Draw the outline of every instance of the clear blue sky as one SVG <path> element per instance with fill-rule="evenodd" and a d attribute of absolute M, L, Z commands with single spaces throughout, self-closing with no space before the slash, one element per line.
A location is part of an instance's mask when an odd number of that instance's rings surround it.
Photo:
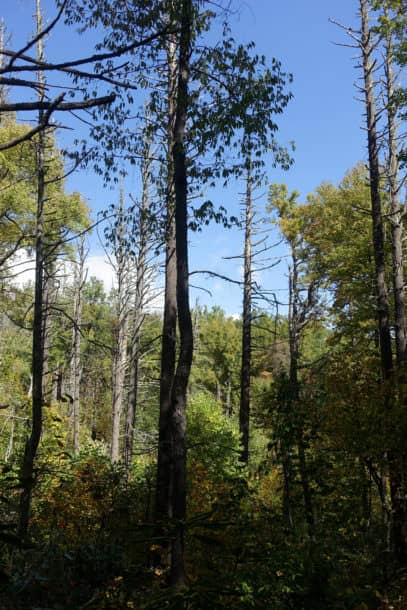
<path fill-rule="evenodd" d="M 355 100 L 356 92 L 352 84 L 358 75 L 354 67 L 352 50 L 332 44 L 344 40 L 344 33 L 327 21 L 331 17 L 345 24 L 354 24 L 359 0 L 288 0 L 284 2 L 271 0 L 233 0 L 237 11 L 232 20 L 232 29 L 236 38 L 242 42 L 254 40 L 260 53 L 279 59 L 285 70 L 293 74 L 294 80 L 291 89 L 294 96 L 285 113 L 279 120 L 280 129 L 278 138 L 281 144 L 296 143 L 295 164 L 287 173 L 270 168 L 269 173 L 270 182 L 286 182 L 290 189 L 298 189 L 304 197 L 324 180 L 340 181 L 347 169 L 366 156 L 364 133 L 361 129 L 362 105 Z M 201 234 L 191 235 L 191 269 L 210 269 L 239 278 L 239 262 L 225 262 L 221 257 L 238 254 L 241 250 L 242 233 L 236 230 L 228 231 L 212 225 Z M 34 28 L 31 21 L 35 0 L 0 0 L 0 12 L 13 39 L 13 48 L 23 43 Z M 198 296 L 202 303 L 221 305 L 230 314 L 239 312 L 241 298 L 238 288 L 218 281 L 194 277 L 194 285 L 199 283 L 214 292 L 212 300 L 204 293 L 194 291 L 192 301 Z M 77 57 L 90 48 L 94 40 L 87 32 L 79 38 L 61 26 L 48 43 L 48 57 Z M 94 209 L 100 209 L 116 198 L 116 194 L 102 189 L 101 180 L 89 172 L 71 177 L 68 188 L 82 191 Z M 243 185 L 231 185 L 229 189 L 217 193 L 221 203 L 235 214 L 239 208 L 239 194 L 243 189 Z M 285 289 L 284 264 L 261 277 L 268 289 Z M 44 0 L 43 5 L 49 17 L 55 14 L 52 0 Z"/>

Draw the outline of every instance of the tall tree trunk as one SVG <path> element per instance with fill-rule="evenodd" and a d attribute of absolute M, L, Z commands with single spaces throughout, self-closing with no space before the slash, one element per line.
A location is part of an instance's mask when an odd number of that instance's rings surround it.
<path fill-rule="evenodd" d="M 5 28 L 4 19 L 0 17 L 0 51 L 3 51 L 5 47 L 5 43 L 4 39 L 5 35 Z M 5 102 L 5 89 L 4 85 L 0 85 L 0 104 L 4 104 Z M 3 67 L 4 60 L 4 56 L 0 53 L 0 69 L 4 68 Z"/>
<path fill-rule="evenodd" d="M 32 354 L 32 408 L 31 433 L 26 442 L 20 476 L 22 488 L 20 499 L 19 534 L 23 539 L 27 534 L 30 514 L 32 492 L 34 483 L 34 463 L 42 432 L 44 349 L 45 318 L 43 292 L 44 284 L 45 249 L 44 242 L 44 211 L 45 189 L 45 135 L 43 129 L 38 134 L 37 151 L 37 204 L 35 238 L 35 287 L 34 310 Z M 36 0 L 37 33 L 41 31 L 42 27 L 40 0 Z M 39 61 L 43 61 L 43 53 L 42 38 L 37 41 L 37 54 Z M 40 85 L 44 84 L 43 72 L 38 71 L 38 81 Z M 41 124 L 43 120 L 43 111 L 39 110 L 38 123 Z M 39 87 L 39 100 L 43 101 L 43 88 Z"/>
<path fill-rule="evenodd" d="M 165 288 L 164 303 L 161 360 L 159 429 L 156 492 L 155 499 L 155 510 L 157 518 L 161 521 L 166 521 L 171 515 L 171 448 L 170 415 L 171 395 L 175 372 L 176 356 L 177 294 L 177 272 L 175 226 L 175 190 L 172 151 L 174 144 L 174 134 L 178 69 L 177 62 L 177 36 L 173 34 L 169 36 L 167 49 L 168 79 L 167 171 L 166 195 L 167 199 L 166 238 Z"/>
<path fill-rule="evenodd" d="M 124 225 L 124 198 L 123 191 L 121 188 L 117 225 L 117 243 L 115 251 L 116 265 L 116 275 L 118 287 L 117 294 L 117 338 L 114 353 L 112 377 L 112 416 L 110 457 L 113 462 L 118 462 L 120 455 L 120 438 L 121 418 L 123 406 L 124 384 L 127 360 L 128 324 L 128 265 L 126 259 L 124 239 L 125 226 Z"/>
<path fill-rule="evenodd" d="M 392 242 L 392 276 L 393 282 L 396 353 L 399 387 L 399 401 L 406 407 L 406 355 L 407 343 L 405 313 L 403 243 L 403 212 L 399 199 L 397 133 L 395 99 L 395 77 L 393 67 L 393 44 L 391 28 L 387 28 L 386 39 L 385 73 L 388 150 L 388 180 L 390 199 L 390 218 Z M 404 562 L 407 558 L 407 511 L 406 488 L 406 467 L 405 460 L 390 455 L 392 475 L 391 480 L 391 491 L 393 514 L 395 548 L 397 556 Z"/>
<path fill-rule="evenodd" d="M 298 375 L 299 343 L 301 328 L 301 318 L 306 316 L 306 304 L 303 305 L 303 312 L 300 312 L 300 299 L 298 283 L 298 262 L 296 253 L 294 247 L 292 247 L 292 261 L 293 267 L 290 273 L 289 300 L 289 343 L 290 353 L 289 390 L 289 416 L 294 418 L 299 464 L 299 470 L 304 502 L 306 520 L 310 537 L 313 536 L 314 521 L 312 501 L 305 452 L 303 415 L 301 411 L 299 402 L 300 398 Z"/>
<path fill-rule="evenodd" d="M 43 379 L 42 381 L 43 387 L 42 391 L 44 404 L 49 405 L 52 399 L 51 397 L 50 378 L 49 363 L 51 344 L 51 307 L 54 296 L 54 290 L 55 268 L 54 262 L 50 260 L 48 248 L 45 248 L 44 255 L 43 286 L 43 334 Z"/>
<path fill-rule="evenodd" d="M 148 191 L 150 176 L 150 144 L 147 142 L 142 168 L 142 182 L 143 186 L 139 225 L 139 243 L 136 273 L 136 286 L 134 304 L 134 312 L 129 381 L 130 388 L 129 389 L 125 428 L 124 459 L 127 473 L 129 473 L 133 454 L 134 432 L 138 393 L 140 354 L 140 343 L 142 327 L 144 319 L 145 294 L 146 288 L 147 258 L 147 233 L 148 229 L 146 216 L 149 202 Z"/>
<path fill-rule="evenodd" d="M 391 376 L 393 367 L 390 328 L 388 294 L 385 273 L 385 252 L 382 208 L 380 186 L 380 175 L 379 148 L 377 130 L 377 117 L 373 76 L 374 68 L 373 56 L 374 46 L 369 28 L 368 7 L 367 0 L 360 0 L 360 8 L 362 24 L 362 31 L 361 48 L 362 52 L 367 128 L 371 203 L 371 211 L 373 231 L 373 241 L 375 269 L 378 327 L 382 370 L 384 379 L 388 380 Z"/>
<path fill-rule="evenodd" d="M 185 144 L 185 135 L 188 105 L 188 87 L 190 72 L 190 48 L 192 35 L 193 11 L 192 0 L 183 0 L 181 6 L 181 27 L 179 47 L 177 98 L 174 131 L 173 157 L 174 171 L 176 240 L 178 325 L 180 336 L 180 345 L 177 366 L 171 396 L 171 434 L 173 477 L 172 502 L 173 517 L 176 523 L 176 529 L 172 538 L 170 581 L 172 585 L 179 586 L 185 583 L 184 552 L 184 527 L 186 516 L 186 448 L 185 443 L 187 390 L 193 354 L 193 331 L 189 300 L 188 233 L 188 220 L 187 199 L 188 189 Z"/>
<path fill-rule="evenodd" d="M 73 439 L 73 447 L 74 455 L 77 456 L 79 452 L 80 442 L 79 436 L 80 430 L 80 392 L 81 370 L 81 334 L 82 312 L 83 306 L 82 293 L 85 280 L 85 259 L 86 255 L 85 250 L 84 238 L 82 238 L 78 247 L 78 260 L 75 268 L 74 281 L 74 306 L 73 317 L 74 325 L 72 331 L 72 351 L 70 377 L 71 375 L 70 387 L 72 398 Z"/>
<path fill-rule="evenodd" d="M 375 265 L 379 339 L 383 379 L 385 384 L 387 417 L 390 417 L 394 391 L 392 380 L 393 366 L 389 314 L 389 308 L 385 275 L 385 251 L 380 186 L 380 171 L 377 126 L 378 117 L 376 111 L 373 75 L 374 68 L 372 34 L 369 28 L 368 0 L 360 0 L 360 7 L 362 31 L 361 45 L 364 77 L 369 159 L 370 186 L 373 228 L 373 241 Z M 392 530 L 394 547 L 396 555 L 403 562 L 407 556 L 407 530 L 406 517 L 402 495 L 402 471 L 400 461 L 393 451 L 388 451 L 388 458 L 393 526 Z M 402 290 L 397 297 L 402 296 Z M 399 339 L 404 340 L 399 333 Z"/>
<path fill-rule="evenodd" d="M 397 364 L 400 372 L 405 367 L 407 341 L 406 332 L 404 286 L 403 251 L 403 225 L 402 221 L 403 213 L 400 205 L 399 198 L 398 169 L 399 171 L 397 140 L 396 111 L 394 96 L 395 96 L 395 79 L 393 67 L 393 45 L 392 34 L 389 27 L 386 37 L 385 76 L 386 97 L 387 129 L 388 161 L 388 180 L 390 199 L 390 218 L 392 241 L 392 268 L 395 315 L 396 349 Z"/>
<path fill-rule="evenodd" d="M 244 257 L 243 303 L 242 336 L 242 358 L 241 365 L 240 398 L 239 423 L 242 447 L 240 458 L 241 461 L 247 464 L 249 460 L 249 436 L 250 414 L 250 386 L 251 364 L 251 321 L 252 277 L 252 262 L 251 243 L 253 214 L 252 209 L 252 187 L 251 160 L 249 156 L 247 160 L 246 194 L 245 203 L 245 234 Z"/>

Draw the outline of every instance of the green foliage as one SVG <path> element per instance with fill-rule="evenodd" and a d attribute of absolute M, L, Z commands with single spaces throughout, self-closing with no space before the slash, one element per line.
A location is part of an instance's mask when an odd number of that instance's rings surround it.
<path fill-rule="evenodd" d="M 193 395 L 189 402 L 187 412 L 188 440 L 188 456 L 190 467 L 194 472 L 198 465 L 207 475 L 209 479 L 215 482 L 221 482 L 231 477 L 236 476 L 239 470 L 238 464 L 239 448 L 239 433 L 237 421 L 225 413 L 220 404 L 207 393 L 200 392 Z"/>

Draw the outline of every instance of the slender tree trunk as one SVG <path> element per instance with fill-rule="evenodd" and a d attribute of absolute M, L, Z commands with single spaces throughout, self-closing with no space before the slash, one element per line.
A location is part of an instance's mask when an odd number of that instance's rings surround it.
<path fill-rule="evenodd" d="M 50 382 L 49 360 L 51 344 L 51 306 L 54 295 L 53 287 L 55 270 L 54 265 L 50 260 L 46 248 L 44 252 L 43 289 L 43 344 L 43 373 L 42 386 L 43 400 L 44 404 L 49 405 L 51 401 L 50 386 L 49 380 Z"/>
<path fill-rule="evenodd" d="M 175 196 L 176 249 L 177 265 L 177 292 L 178 324 L 180 336 L 179 354 L 171 396 L 171 429 L 173 480 L 172 501 L 173 515 L 176 525 L 171 547 L 171 560 L 170 581 L 172 585 L 179 586 L 185 583 L 184 552 L 184 531 L 186 515 L 186 448 L 185 443 L 187 390 L 193 354 L 193 331 L 189 300 L 188 235 L 188 220 L 187 199 L 188 189 L 185 144 L 185 134 L 188 104 L 188 87 L 190 71 L 190 49 L 192 34 L 193 10 L 192 0 L 183 0 L 181 6 L 181 29 L 179 46 L 177 99 L 174 132 L 173 157 Z"/>
<path fill-rule="evenodd" d="M 393 44 L 391 28 L 387 29 L 386 42 L 385 75 L 388 140 L 388 181 L 390 197 L 390 216 L 392 243 L 392 270 L 395 319 L 396 356 L 399 386 L 399 400 L 406 407 L 406 357 L 407 343 L 405 313 L 406 314 L 404 291 L 403 228 L 403 212 L 399 199 L 397 133 L 395 101 L 395 77 L 393 67 Z M 402 562 L 407 559 L 407 507 L 405 478 L 406 474 L 406 467 L 405 460 L 390 456 L 392 463 L 391 492 L 393 513 L 395 548 L 397 555 Z"/>
<path fill-rule="evenodd" d="M 70 386 L 72 399 L 73 437 L 73 447 L 74 455 L 78 456 L 80 445 L 80 393 L 81 371 L 81 334 L 82 312 L 83 307 L 82 294 L 85 278 L 85 248 L 84 239 L 82 238 L 78 248 L 78 263 L 75 269 L 74 302 L 74 310 L 73 315 L 74 325 L 72 331 L 72 347 L 71 368 L 70 373 L 71 377 Z"/>
<path fill-rule="evenodd" d="M 300 400 L 298 374 L 299 345 L 301 317 L 299 306 L 298 269 L 297 254 L 292 246 L 292 258 L 293 266 L 290 276 L 289 299 L 289 335 L 290 357 L 289 390 L 290 394 L 289 405 L 290 416 L 294 418 L 295 422 L 296 437 L 299 463 L 299 470 L 304 502 L 306 520 L 310 537 L 313 536 L 314 521 L 312 501 L 305 452 L 303 415 L 300 411 L 299 398 Z"/>
<path fill-rule="evenodd" d="M 10 414 L 10 427 L 9 440 L 5 454 L 4 460 L 6 463 L 10 460 L 12 455 L 14 451 L 15 426 L 15 422 L 16 410 L 15 405 L 12 404 Z"/>
<path fill-rule="evenodd" d="M 20 476 L 22 490 L 20 498 L 19 535 L 23 538 L 27 535 L 30 513 L 32 492 L 34 483 L 34 463 L 42 432 L 43 387 L 45 318 L 43 292 L 44 284 L 45 251 L 44 240 L 44 211 L 45 189 L 45 135 L 43 130 L 38 134 L 37 153 L 37 205 L 35 239 L 35 288 L 32 357 L 32 408 L 31 431 L 30 435 L 26 442 Z M 41 32 L 42 26 L 40 0 L 37 0 L 36 9 L 37 32 Z M 37 41 L 37 53 L 39 61 L 43 61 L 43 55 L 42 38 Z M 38 71 L 38 80 L 40 84 L 44 84 L 43 73 Z M 43 111 L 39 110 L 38 122 L 42 124 L 43 116 Z M 43 102 L 43 87 L 39 88 L 39 99 Z"/>
<path fill-rule="evenodd" d="M 148 190 L 150 175 L 150 146 L 148 141 L 143 162 L 142 173 L 142 179 L 143 187 L 139 226 L 139 244 L 136 274 L 136 285 L 134 305 L 134 314 L 129 382 L 130 386 L 129 392 L 125 426 L 125 434 L 124 459 L 127 473 L 129 473 L 133 455 L 134 433 L 138 393 L 140 353 L 140 343 L 142 327 L 144 319 L 144 311 L 146 286 L 147 258 L 147 233 L 148 229 L 146 216 L 149 202 Z"/>
<path fill-rule="evenodd" d="M 172 476 L 171 469 L 171 450 L 170 411 L 172 387 L 175 373 L 176 355 L 177 295 L 177 272 L 175 226 L 175 190 L 172 152 L 174 144 L 174 133 L 178 69 L 177 62 L 177 40 L 175 35 L 170 35 L 167 48 L 168 78 L 168 105 L 167 148 L 168 152 L 167 165 L 167 195 L 166 244 L 165 285 L 161 359 L 160 393 L 159 436 L 155 506 L 156 517 L 161 521 L 165 521 L 172 516 L 172 512 L 170 499 L 172 494 L 171 485 Z"/>
<path fill-rule="evenodd" d="M 123 406 L 124 384 L 127 360 L 128 320 L 128 268 L 124 243 L 124 199 L 123 192 L 121 192 L 118 212 L 117 231 L 117 244 L 115 253 L 116 263 L 116 271 L 118 287 L 117 298 L 117 338 L 114 355 L 112 377 L 112 415 L 111 444 L 110 457 L 113 462 L 118 462 L 120 455 L 120 438 L 121 418 Z"/>
<path fill-rule="evenodd" d="M 5 47 L 5 26 L 4 19 L 0 17 L 0 51 L 3 51 Z M 6 89 L 4 85 L 0 85 L 0 104 L 4 104 L 6 101 Z M 0 53 L 0 69 L 2 69 L 4 64 L 4 56 Z M 0 126 L 2 122 L 2 117 L 0 112 Z"/>
<path fill-rule="evenodd" d="M 228 379 L 226 389 L 226 414 L 230 417 L 232 416 L 232 412 L 231 395 L 231 383 L 230 379 Z"/>
<path fill-rule="evenodd" d="M 386 409 L 390 417 L 394 393 L 392 381 L 393 366 L 387 290 L 385 275 L 385 254 L 380 186 L 380 171 L 377 126 L 377 118 L 373 77 L 374 63 L 372 59 L 373 47 L 369 25 L 368 5 L 367 0 L 360 0 L 362 32 L 361 50 L 362 49 L 368 141 L 370 182 L 373 229 L 373 241 L 375 265 L 379 339 L 382 371 L 386 394 Z M 388 451 L 388 459 L 392 508 L 393 542 L 396 556 L 403 562 L 407 557 L 407 533 L 406 512 L 404 508 L 402 472 L 400 461 L 393 451 Z M 402 266 L 398 270 L 400 253 L 399 232 L 397 221 L 392 229 L 393 249 L 393 278 L 399 285 Z M 399 318 L 398 341 L 399 358 L 404 358 L 405 348 L 404 311 L 403 290 L 402 286 L 398 286 L 396 308 L 402 307 L 403 323 Z M 393 180 L 392 197 L 396 194 L 397 169 L 395 165 L 395 159 L 391 153 L 391 161 L 393 165 L 390 169 L 390 180 Z M 397 199 L 392 199 L 391 206 L 398 205 Z M 401 312 L 396 310 L 396 315 L 398 319 Z M 396 228 L 396 237 L 393 233 Z"/>
<path fill-rule="evenodd" d="M 381 196 L 380 187 L 380 174 L 379 151 L 377 129 L 377 118 L 373 77 L 374 65 L 372 56 L 374 48 L 369 28 L 367 0 L 360 0 L 360 8 L 362 23 L 362 34 L 361 47 L 362 51 L 367 127 L 369 165 L 371 204 L 371 211 L 373 231 L 373 242 L 375 266 L 376 291 L 379 338 L 382 371 L 384 379 L 388 380 L 391 376 L 393 367 L 390 328 L 388 294 L 385 273 L 385 251 Z"/>
<path fill-rule="evenodd" d="M 396 351 L 397 364 L 400 372 L 405 367 L 407 341 L 406 334 L 403 259 L 403 225 L 402 221 L 403 213 L 400 205 L 399 198 L 398 169 L 399 170 L 397 143 L 396 113 L 394 96 L 395 92 L 395 78 L 393 68 L 393 44 L 391 31 L 387 31 L 386 40 L 385 75 L 386 97 L 388 152 L 388 181 L 390 197 L 390 218 L 392 241 L 392 268 L 395 315 Z"/>
<path fill-rule="evenodd" d="M 240 460 L 247 464 L 249 460 L 249 437 L 250 415 L 250 386 L 251 364 L 251 311 L 252 307 L 251 303 L 252 293 L 252 257 L 251 248 L 252 226 L 253 215 L 252 208 L 252 187 L 251 160 L 249 156 L 247 163 L 246 193 L 245 204 L 245 235 L 244 258 L 243 301 L 242 336 L 242 351 L 240 393 L 239 425 L 242 447 Z"/>

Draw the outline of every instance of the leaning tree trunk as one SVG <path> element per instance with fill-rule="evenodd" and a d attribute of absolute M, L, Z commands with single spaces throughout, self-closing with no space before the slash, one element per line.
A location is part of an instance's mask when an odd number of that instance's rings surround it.
<path fill-rule="evenodd" d="M 20 537 L 24 538 L 27 534 L 30 514 L 31 500 L 34 481 L 34 463 L 42 432 L 44 353 L 45 316 L 43 292 L 44 286 L 45 248 L 44 239 L 44 212 L 45 190 L 45 133 L 41 130 L 38 135 L 37 148 L 37 205 L 35 239 L 35 287 L 34 310 L 32 354 L 32 408 L 31 433 L 26 442 L 20 476 L 22 488 L 20 499 L 19 532 Z M 40 0 L 37 0 L 36 10 L 37 32 L 41 32 L 42 26 Z M 40 70 L 38 74 L 39 92 L 39 99 L 43 102 L 44 94 L 44 79 L 43 74 Z M 43 61 L 43 53 L 42 38 L 37 41 L 37 52 L 39 61 Z M 38 122 L 42 124 L 43 116 L 43 111 L 39 110 Z"/>
<path fill-rule="evenodd" d="M 190 48 L 192 33 L 193 9 L 192 0 L 183 0 L 182 4 L 180 41 L 179 47 L 177 97 L 174 132 L 173 159 L 175 199 L 176 246 L 177 268 L 177 291 L 178 323 L 180 338 L 179 356 L 171 396 L 171 441 L 173 474 L 172 497 L 172 512 L 176 527 L 172 538 L 170 580 L 172 585 L 179 586 L 185 583 L 184 552 L 184 530 L 186 515 L 186 447 L 185 443 L 187 390 L 193 354 L 193 331 L 189 300 L 188 235 L 187 193 L 188 189 L 185 144 L 185 134 L 188 104 L 188 87 L 190 71 Z"/>
<path fill-rule="evenodd" d="M 239 423 L 242 447 L 240 458 L 241 461 L 247 464 L 249 460 L 249 435 L 250 413 L 250 386 L 251 364 L 251 331 L 252 323 L 251 319 L 252 309 L 251 303 L 252 297 L 252 265 L 251 242 L 253 213 L 252 210 L 252 189 L 251 160 L 249 156 L 247 163 L 246 193 L 245 204 L 245 235 L 244 258 L 243 301 L 242 336 L 242 356 L 241 365 L 240 398 Z"/>

